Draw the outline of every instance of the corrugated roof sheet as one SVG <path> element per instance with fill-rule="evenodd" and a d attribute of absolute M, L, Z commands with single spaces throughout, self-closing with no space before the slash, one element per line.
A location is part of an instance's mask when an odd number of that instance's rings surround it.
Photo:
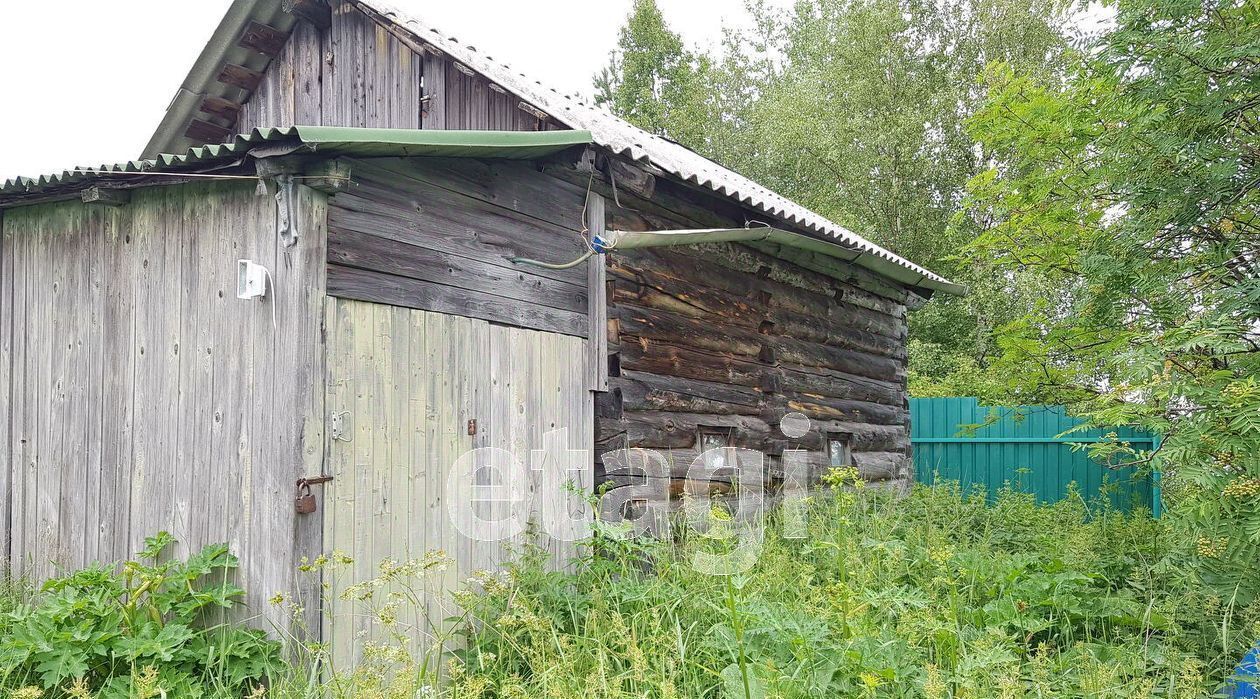
<path fill-rule="evenodd" d="M 592 143 L 592 135 L 584 130 L 537 132 L 502 131 L 434 131 L 311 126 L 294 126 L 279 128 L 256 129 L 250 133 L 238 135 L 230 143 L 195 147 L 181 154 L 163 154 L 156 158 L 72 169 L 31 178 L 25 177 L 6 179 L 0 186 L 0 195 L 11 196 L 36 193 L 89 180 L 106 178 L 113 174 L 192 171 L 238 161 L 256 147 L 289 144 L 293 147 L 331 155 L 472 157 L 530 159 L 546 156 L 573 146 Z"/>
<path fill-rule="evenodd" d="M 874 266 L 882 272 L 895 267 L 913 274 L 890 274 L 906 284 L 943 290 L 952 293 L 963 293 L 963 288 L 928 270 L 885 249 L 729 169 L 677 143 L 645 131 L 609 113 L 547 87 L 504 64 L 378 0 L 350 0 L 355 4 L 405 30 L 416 40 L 432 45 L 511 92 L 526 100 L 569 128 L 591 131 L 596 144 L 633 160 L 650 164 L 684 181 L 694 183 L 769 215 L 822 235 L 883 262 Z"/>

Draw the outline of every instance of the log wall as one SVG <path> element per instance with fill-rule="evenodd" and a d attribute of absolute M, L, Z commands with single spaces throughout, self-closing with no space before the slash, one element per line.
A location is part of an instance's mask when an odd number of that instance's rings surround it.
<path fill-rule="evenodd" d="M 618 451 L 631 446 L 662 451 L 669 463 L 672 493 L 681 492 L 687 469 L 700 450 L 700 431 L 725 431 L 732 445 L 768 454 L 772 491 L 782 476 L 781 455 L 785 449 L 808 450 L 813 482 L 830 466 L 825 455 L 829 434 L 848 441 L 852 462 L 868 480 L 903 491 L 911 482 L 906 366 L 907 305 L 914 298 L 904 289 L 843 261 L 732 243 L 614 252 L 607 256 L 611 391 L 597 396 L 597 451 L 602 481 L 631 482 Z M 758 215 L 694 189 L 657 178 L 631 164 L 615 162 L 601 169 L 618 168 L 620 207 L 609 203 L 608 227 L 629 230 L 741 226 Z M 799 413 L 809 418 L 812 427 L 803 437 L 789 438 L 779 427 L 787 413 Z M 581 164 L 576 169 L 552 168 L 550 173 L 579 182 Z M 597 174 L 595 187 L 612 188 Z"/>
<path fill-rule="evenodd" d="M 773 472 L 783 449 L 805 449 L 817 453 L 820 466 L 827 433 L 849 439 L 855 464 L 870 481 L 907 479 L 908 415 L 905 404 L 905 317 L 886 315 L 837 300 L 834 295 L 771 279 L 775 271 L 801 276 L 801 269 L 737 245 L 715 245 L 696 248 L 620 253 L 610 255 L 610 332 L 614 370 L 609 393 L 599 398 L 598 450 L 638 447 L 671 451 L 674 456 L 672 478 L 682 478 L 697 450 L 700 428 L 730 429 L 731 445 L 770 454 Z M 779 420 L 792 411 L 809 417 L 814 428 L 801 438 L 789 438 L 779 430 Z M 762 271 L 745 271 L 749 264 Z"/>

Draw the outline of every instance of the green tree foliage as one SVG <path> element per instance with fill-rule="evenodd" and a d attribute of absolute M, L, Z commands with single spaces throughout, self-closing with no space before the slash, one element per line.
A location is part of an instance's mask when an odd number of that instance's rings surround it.
<path fill-rule="evenodd" d="M 638 126 L 668 136 L 735 169 L 896 252 L 970 285 L 974 291 L 967 301 L 942 298 L 912 316 L 912 388 L 921 393 L 963 388 L 966 393 L 989 393 L 985 383 L 974 384 L 993 349 L 991 329 L 1041 295 L 1035 288 L 1011 294 L 1006 283 L 972 273 L 953 257 L 976 231 L 948 225 L 963 198 L 966 181 L 984 169 L 988 156 L 963 126 L 985 98 L 980 78 L 987 62 L 1002 61 L 1039 76 L 1056 72 L 1063 49 L 1058 0 L 803 0 L 786 14 L 752 3 L 753 30 L 728 33 L 720 59 L 689 53 L 651 0 L 638 0 L 625 28 L 612 63 L 597 81 L 600 102 Z"/>
<path fill-rule="evenodd" d="M 618 50 L 612 54 L 609 64 L 596 79 L 596 102 L 650 132 L 684 142 L 700 139 L 709 118 L 704 79 L 712 72 L 708 57 L 687 50 L 678 34 L 670 30 L 654 0 L 635 0 L 632 11 L 620 33 Z"/>
<path fill-rule="evenodd" d="M 1230 599 L 1242 603 L 1260 594 L 1260 377 L 1260 223 L 1257 219 L 1260 145 L 1260 5 L 1252 0 L 1121 0 L 1115 29 L 1080 57 L 1079 64 L 1063 81 L 1048 80 L 1005 64 L 990 70 L 988 103 L 971 122 L 972 132 L 997 156 L 994 165 L 971 181 L 967 225 L 981 224 L 983 232 L 971 247 L 971 261 L 996 278 L 1035 275 L 1049 293 L 1003 328 L 997 370 L 1016 399 L 1069 402 L 1100 425 L 1136 424 L 1164 434 L 1163 446 L 1156 454 L 1127 454 L 1163 471 L 1166 501 L 1185 535 L 1198 541 L 1194 565 Z M 1099 450 L 1126 451 L 1121 444 Z"/>

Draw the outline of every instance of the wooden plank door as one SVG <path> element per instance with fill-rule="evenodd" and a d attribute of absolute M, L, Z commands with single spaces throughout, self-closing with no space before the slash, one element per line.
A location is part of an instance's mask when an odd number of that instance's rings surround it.
<path fill-rule="evenodd" d="M 327 307 L 327 464 L 334 479 L 325 492 L 324 548 L 353 560 L 324 574 L 329 587 L 323 639 L 331 643 L 335 666 L 344 669 L 357 658 L 362 641 L 384 636 L 384 630 L 365 606 L 337 599 L 348 586 L 379 577 L 382 560 L 402 562 L 440 556 L 450 565 L 431 572 L 425 583 L 422 608 L 405 610 L 399 620 L 411 637 L 434 641 L 440 621 L 457 613 L 449 594 L 476 572 L 500 569 L 528 536 L 505 524 L 492 525 L 485 536 L 469 537 L 454 521 L 468 516 L 474 485 L 498 485 L 527 499 L 531 522 L 544 532 L 536 541 L 551 552 L 557 565 L 565 565 L 577 549 L 573 541 L 585 534 L 590 515 L 585 501 L 565 484 L 570 480 L 585 494 L 592 490 L 593 405 L 586 378 L 586 339 L 496 325 L 481 320 L 405 308 L 330 298 Z M 466 464 L 509 453 L 524 467 L 492 473 Z M 503 514 L 506 504 L 476 504 L 478 517 Z M 470 461 L 464 454 L 486 448 L 496 449 Z"/>

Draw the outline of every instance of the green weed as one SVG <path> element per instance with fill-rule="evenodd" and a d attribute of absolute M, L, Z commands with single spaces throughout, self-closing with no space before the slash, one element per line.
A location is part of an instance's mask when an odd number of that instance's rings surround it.
<path fill-rule="evenodd" d="M 151 697 L 244 696 L 282 667 L 279 644 L 258 631 L 208 622 L 216 613 L 233 609 L 244 591 L 229 581 L 229 574 L 238 564 L 225 545 L 209 546 L 185 560 L 158 562 L 173 539 L 165 531 L 146 540 L 146 546 L 136 559 L 120 566 L 99 565 L 46 582 L 39 591 L 28 596 L 15 592 L 0 596 L 0 690 L 9 686 L 13 697 L 72 697 L 76 699 L 147 699 Z"/>
<path fill-rule="evenodd" d="M 463 612 L 437 625 L 423 604 L 426 577 L 446 564 L 436 553 L 414 561 L 383 561 L 378 578 L 345 587 L 341 596 L 363 605 L 371 619 L 358 668 L 331 667 L 325 647 L 290 648 L 290 656 L 320 660 L 321 669 L 280 665 L 280 648 L 253 631 L 198 624 L 207 609 L 230 607 L 241 594 L 222 574 L 235 563 L 223 547 L 213 547 L 183 563 L 155 564 L 165 540 L 156 538 L 142 563 L 127 564 L 120 575 L 100 566 L 50 583 L 32 597 L 15 588 L 0 595 L 0 698 L 194 697 L 532 699 L 894 697 L 952 698 L 1201 697 L 1215 692 L 1260 629 L 1260 607 L 1218 597 L 1183 564 L 1197 542 L 1174 540 L 1167 526 L 1143 513 L 1123 514 L 1077 497 L 1046 506 L 1011 488 L 991 498 L 950 485 L 917 488 L 903 499 L 864 486 L 852 471 L 836 471 L 806 505 L 804 537 L 788 538 L 776 516 L 770 519 L 754 567 L 731 577 L 703 574 L 692 565 L 696 554 L 730 552 L 737 520 L 723 514 L 705 531 L 680 525 L 675 542 L 628 537 L 623 526 L 597 522 L 583 556 L 569 572 L 558 572 L 540 549 L 528 545 L 505 573 L 478 573 L 454 598 Z M 307 569 L 338 576 L 337 555 L 308 564 Z M 422 636 L 418 628 L 443 628 L 437 636 Z"/>
<path fill-rule="evenodd" d="M 1039 506 L 1028 495 L 1005 489 L 989 507 L 983 493 L 962 493 L 955 487 L 920 488 L 903 500 L 865 488 L 848 474 L 836 473 L 832 491 L 815 497 L 809 508 L 807 537 L 788 540 L 772 520 L 757 567 L 742 576 L 718 578 L 698 573 L 688 563 L 693 552 L 715 546 L 710 538 L 684 535 L 678 545 L 621 539 L 611 527 L 598 527 L 591 553 L 573 574 L 549 573 L 538 556 L 526 556 L 501 588 L 464 598 L 473 619 L 446 693 L 452 697 L 708 697 L 734 699 L 761 697 L 1074 697 L 1203 696 L 1211 693 L 1253 639 L 1248 633 L 1227 638 L 1222 629 L 1244 626 L 1254 634 L 1260 609 L 1232 609 L 1183 573 L 1163 525 L 1144 514 L 1128 516 L 1079 499 Z"/>

